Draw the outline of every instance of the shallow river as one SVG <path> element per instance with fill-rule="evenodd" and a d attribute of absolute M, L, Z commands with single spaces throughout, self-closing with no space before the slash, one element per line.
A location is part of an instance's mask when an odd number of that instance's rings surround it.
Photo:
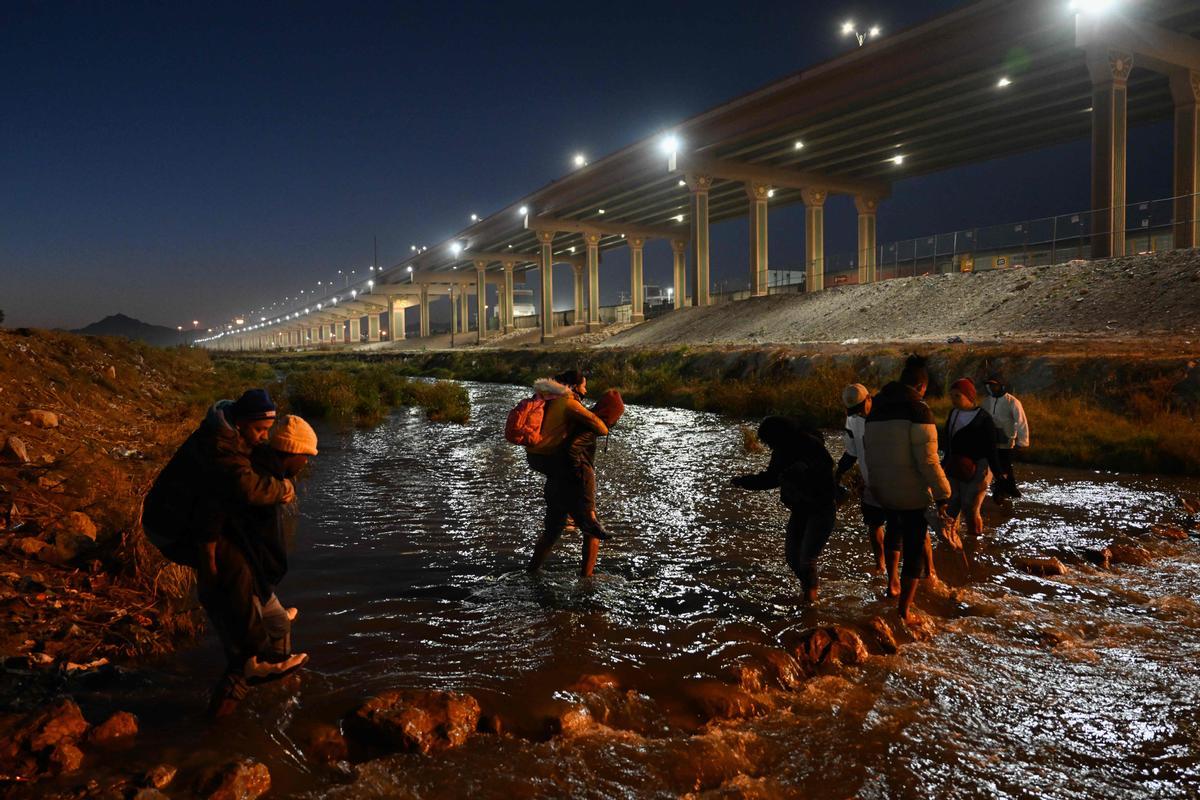
<path fill-rule="evenodd" d="M 1200 792 L 1200 563 L 1196 538 L 1176 542 L 1147 534 L 1151 524 L 1175 519 L 1175 496 L 1200 492 L 1197 482 L 1021 467 L 1026 497 L 1008 512 L 985 504 L 989 534 L 974 546 L 969 571 L 945 552 L 936 557 L 946 588 L 920 594 L 917 603 L 931 617 L 934 636 L 787 691 L 777 686 L 758 693 L 758 715 L 705 725 L 703 690 L 735 664 L 818 624 L 895 618 L 893 606 L 875 599 L 880 588 L 855 506 L 843 509 L 823 562 L 822 600 L 812 609 L 797 604 L 797 584 L 783 560 L 784 511 L 776 493 L 729 489 L 729 476 L 761 467 L 767 456 L 745 454 L 737 420 L 680 410 L 631 407 L 599 456 L 599 509 L 614 537 L 602 546 L 597 578 L 577 579 L 580 538 L 566 535 L 539 577 L 522 570 L 541 522 L 540 480 L 501 435 L 505 412 L 525 391 L 515 387 L 468 383 L 473 408 L 469 426 L 433 425 L 409 410 L 370 430 L 321 430 L 321 454 L 303 491 L 303 524 L 281 598 L 300 609 L 293 641 L 313 658 L 298 693 L 260 689 L 232 721 L 209 725 L 201 713 L 222 661 L 214 638 L 178 656 L 142 687 L 119 687 L 113 700 L 143 717 L 143 741 L 129 759 L 189 764 L 244 752 L 269 764 L 277 795 L 436 797 L 671 797 L 712 790 L 721 797 L 1188 797 Z M 355 784 L 307 761 L 301 748 L 313 724 L 334 721 L 375 691 L 398 687 L 445 688 L 474 693 L 514 736 L 480 736 L 450 754 L 393 756 L 363 771 Z M 546 738 L 546 720 L 578 697 L 566 691 L 581 675 L 612 672 L 624 691 L 610 694 L 610 723 L 570 737 Z M 1078 562 L 1065 577 L 1042 579 L 1016 570 L 1014 558 L 1100 548 L 1125 534 L 1150 551 L 1151 564 L 1099 570 Z"/>

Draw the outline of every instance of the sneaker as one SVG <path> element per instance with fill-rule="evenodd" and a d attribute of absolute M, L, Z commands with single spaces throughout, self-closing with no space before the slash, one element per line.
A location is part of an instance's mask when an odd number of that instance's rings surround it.
<path fill-rule="evenodd" d="M 270 663 L 255 657 L 248 659 L 243 669 L 243 673 L 248 682 L 259 683 L 281 678 L 306 664 L 309 658 L 306 653 L 297 653 L 278 663 Z"/>

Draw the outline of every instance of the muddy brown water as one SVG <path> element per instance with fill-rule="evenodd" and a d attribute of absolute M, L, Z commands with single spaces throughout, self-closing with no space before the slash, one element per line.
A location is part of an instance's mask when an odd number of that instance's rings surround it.
<path fill-rule="evenodd" d="M 694 701 L 696 687 L 723 676 L 727 666 L 813 625 L 895 615 L 882 601 L 856 508 L 844 508 L 822 564 L 823 599 L 812 609 L 797 604 L 797 584 L 783 561 L 784 510 L 775 494 L 728 488 L 729 476 L 762 466 L 767 456 L 745 454 L 737 420 L 692 411 L 631 406 L 599 457 L 599 508 L 614 537 L 602 546 L 597 577 L 578 579 L 579 537 L 565 537 L 538 578 L 522 571 L 541 518 L 540 480 L 500 435 L 505 413 L 525 391 L 512 386 L 469 384 L 473 418 L 468 426 L 432 424 L 408 410 L 369 430 L 320 429 L 321 453 L 302 492 L 303 522 L 281 598 L 300 609 L 293 640 L 313 658 L 297 692 L 260 688 L 233 720 L 209 724 L 201 712 L 222 664 L 215 638 L 82 699 L 138 712 L 143 730 L 136 749 L 111 757 L 114 768 L 168 761 L 188 767 L 235 755 L 258 757 L 271 768 L 276 796 L 393 797 L 671 797 L 714 790 L 714 796 L 945 797 L 1190 797 L 1200 792 L 1200 542 L 1151 537 L 1150 525 L 1175 519 L 1175 496 L 1200 493 L 1195 481 L 1023 466 L 1025 497 L 1010 511 L 984 506 L 990 533 L 974 546 L 969 574 L 944 552 L 936 556 L 948 589 L 917 599 L 934 621 L 936 636 L 789 690 L 761 692 L 758 716 L 708 724 Z M 373 692 L 402 686 L 473 692 L 514 736 L 479 736 L 457 751 L 430 756 L 393 755 L 360 769 L 355 780 L 309 762 L 301 750 L 311 726 L 335 721 Z M 630 693 L 611 696 L 612 722 L 570 737 L 546 738 L 544 721 L 578 698 L 565 687 L 592 673 L 613 673 Z M 1151 552 L 1151 564 L 1101 570 L 1079 563 L 1063 578 L 1035 578 L 1014 568 L 1014 558 L 1097 549 L 1127 535 Z"/>

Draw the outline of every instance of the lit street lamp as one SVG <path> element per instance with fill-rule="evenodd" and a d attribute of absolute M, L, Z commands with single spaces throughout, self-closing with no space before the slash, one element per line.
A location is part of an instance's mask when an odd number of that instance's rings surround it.
<path fill-rule="evenodd" d="M 871 39 L 878 38 L 881 34 L 881 28 L 877 25 L 871 26 L 867 31 L 863 32 L 858 31 L 855 22 L 848 20 L 842 25 L 841 32 L 843 36 L 850 35 L 854 35 L 860 47 L 864 45 L 867 39 Z"/>

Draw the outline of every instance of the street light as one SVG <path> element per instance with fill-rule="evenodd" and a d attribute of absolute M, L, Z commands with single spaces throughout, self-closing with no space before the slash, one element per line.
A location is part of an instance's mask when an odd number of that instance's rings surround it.
<path fill-rule="evenodd" d="M 863 46 L 868 38 L 872 39 L 877 38 L 881 35 L 881 28 L 877 25 L 872 26 L 864 32 L 858 31 L 855 23 L 851 20 L 848 20 L 842 24 L 841 32 L 843 36 L 854 34 L 859 46 Z"/>
<path fill-rule="evenodd" d="M 573 158 L 573 163 L 575 167 L 579 168 L 587 166 L 587 161 L 585 156 L 581 153 L 576 153 Z"/>

